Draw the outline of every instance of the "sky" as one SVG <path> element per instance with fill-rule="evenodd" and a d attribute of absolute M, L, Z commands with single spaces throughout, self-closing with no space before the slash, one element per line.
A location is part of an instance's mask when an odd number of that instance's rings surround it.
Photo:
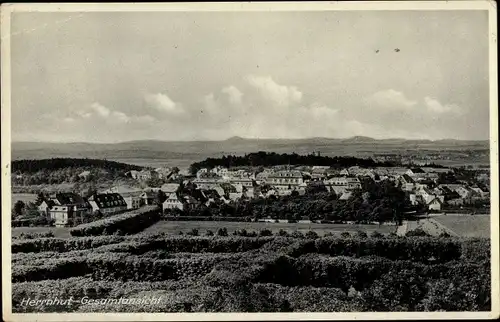
<path fill-rule="evenodd" d="M 11 20 L 11 124 L 13 141 L 92 142 L 118 142 L 132 140 L 223 140 L 233 136 L 248 138 L 288 138 L 369 136 L 375 138 L 444 139 L 489 139 L 488 11 L 326 11 L 304 12 L 173 12 L 13 13 Z"/>

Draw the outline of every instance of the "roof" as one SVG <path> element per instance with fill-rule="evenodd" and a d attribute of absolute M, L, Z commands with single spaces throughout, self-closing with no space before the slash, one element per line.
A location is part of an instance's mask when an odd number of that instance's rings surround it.
<path fill-rule="evenodd" d="M 125 201 L 121 195 L 117 193 L 110 193 L 106 194 L 96 194 L 90 197 L 88 200 L 93 201 L 97 204 L 98 208 L 107 208 L 121 206 L 126 206 L 126 202 Z"/>
<path fill-rule="evenodd" d="M 425 173 L 425 171 L 420 168 L 414 168 L 410 169 L 413 173 Z"/>
<path fill-rule="evenodd" d="M 180 184 L 176 183 L 166 183 L 168 184 L 163 184 L 160 189 L 164 192 L 166 193 L 170 193 L 177 192 L 177 191 L 179 188 Z"/>
<path fill-rule="evenodd" d="M 292 170 L 290 171 L 279 171 L 273 174 L 271 174 L 267 177 L 291 177 L 302 178 L 302 174 L 300 171 Z"/>
<path fill-rule="evenodd" d="M 142 192 L 140 196 L 142 197 L 140 198 L 155 198 L 157 195 L 157 193 L 152 191 L 145 191 L 143 192 Z"/>
<path fill-rule="evenodd" d="M 344 192 L 339 199 L 340 200 L 347 200 L 352 196 L 352 192 Z"/>
<path fill-rule="evenodd" d="M 414 180 L 407 174 L 403 174 L 402 176 L 404 180 L 408 183 L 414 183 Z"/>
<path fill-rule="evenodd" d="M 75 193 L 67 192 L 69 193 L 57 193 L 53 201 L 57 204 L 60 205 L 77 205 L 86 204 L 85 200 L 79 195 Z"/>
<path fill-rule="evenodd" d="M 140 191 L 127 191 L 129 192 L 125 192 L 119 193 L 123 198 L 134 197 L 141 197 L 139 196 L 143 193 Z"/>

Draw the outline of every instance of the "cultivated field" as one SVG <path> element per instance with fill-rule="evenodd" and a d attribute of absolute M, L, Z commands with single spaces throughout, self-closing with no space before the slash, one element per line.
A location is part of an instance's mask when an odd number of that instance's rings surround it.
<path fill-rule="evenodd" d="M 390 225 L 375 225 L 323 224 L 287 223 L 274 223 L 252 222 L 226 222 L 204 221 L 161 221 L 149 227 L 144 232 L 145 234 L 156 233 L 178 234 L 181 230 L 184 234 L 194 228 L 198 229 L 200 234 L 204 234 L 206 231 L 210 230 L 215 233 L 220 228 L 225 227 L 231 233 L 237 230 L 244 229 L 257 232 L 263 229 L 268 229 L 275 233 L 282 229 L 290 233 L 296 231 L 304 233 L 311 230 L 322 236 L 327 233 L 338 234 L 345 232 L 350 232 L 363 231 L 369 234 L 375 230 L 383 234 L 388 234 L 392 232 L 396 232 L 396 226 Z"/>
<path fill-rule="evenodd" d="M 433 217 L 433 220 L 444 226 L 457 234 L 457 235 L 465 237 L 481 237 L 490 238 L 490 221 L 491 217 L 488 215 L 476 215 L 472 216 L 456 215 L 445 215 Z"/>

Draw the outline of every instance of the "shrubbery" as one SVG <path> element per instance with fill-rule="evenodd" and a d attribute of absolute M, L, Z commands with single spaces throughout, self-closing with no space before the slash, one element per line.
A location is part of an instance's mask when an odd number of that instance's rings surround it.
<path fill-rule="evenodd" d="M 71 229 L 70 232 L 72 236 L 97 236 L 105 234 L 112 234 L 117 231 L 121 231 L 126 234 L 131 234 L 139 232 L 157 222 L 160 218 L 160 210 L 155 206 L 146 206 L 146 207 L 122 214 L 109 217 L 89 223 L 80 225 Z"/>

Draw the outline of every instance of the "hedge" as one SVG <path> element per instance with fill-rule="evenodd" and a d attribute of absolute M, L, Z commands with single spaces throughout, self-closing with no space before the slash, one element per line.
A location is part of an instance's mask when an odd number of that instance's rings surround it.
<path fill-rule="evenodd" d="M 122 242 L 126 238 L 119 236 L 95 236 L 97 237 L 75 238 L 64 239 L 62 238 L 41 238 L 25 240 L 19 240 L 13 241 L 11 245 L 12 253 L 25 252 L 23 253 L 32 252 L 66 252 L 74 250 L 81 250 L 95 248 L 104 245 Z"/>
<path fill-rule="evenodd" d="M 160 220 L 161 210 L 156 206 L 146 206 L 146 207 L 129 212 L 113 216 L 92 222 L 80 225 L 71 229 L 70 234 L 77 237 L 84 236 L 94 236 L 119 233 L 128 234 L 134 234 L 139 232 L 150 226 Z"/>
<path fill-rule="evenodd" d="M 372 255 L 385 257 L 394 260 L 410 260 L 428 262 L 432 257 L 435 262 L 444 262 L 461 258 L 461 240 L 447 238 L 437 239 L 432 237 L 396 238 L 345 238 L 325 237 L 314 240 L 300 240 L 284 249 L 285 254 L 295 257 L 309 253 L 314 253 L 327 254 L 331 256 L 348 256 L 359 257 Z"/>

